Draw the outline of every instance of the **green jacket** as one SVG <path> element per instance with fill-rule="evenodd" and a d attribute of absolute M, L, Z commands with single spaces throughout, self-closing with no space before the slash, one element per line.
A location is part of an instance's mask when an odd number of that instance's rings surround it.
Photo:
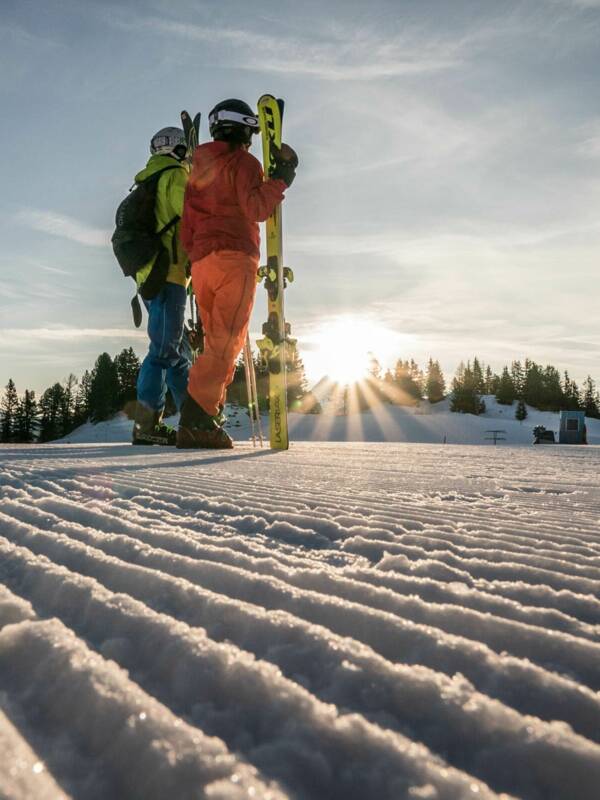
<path fill-rule="evenodd" d="M 176 216 L 182 217 L 185 191 L 189 172 L 183 163 L 174 169 L 168 169 L 160 176 L 158 184 L 155 209 L 157 225 L 157 231 L 164 227 Z M 166 231 L 161 238 L 170 256 L 170 262 L 166 281 L 186 286 L 189 281 L 186 273 L 188 260 L 179 240 L 180 221 Z M 177 163 L 173 157 L 164 155 L 152 155 L 148 161 L 146 167 L 135 176 L 135 181 L 140 182 L 160 170 Z M 144 282 L 152 267 L 152 262 L 137 272 L 136 279 L 139 286 Z"/>

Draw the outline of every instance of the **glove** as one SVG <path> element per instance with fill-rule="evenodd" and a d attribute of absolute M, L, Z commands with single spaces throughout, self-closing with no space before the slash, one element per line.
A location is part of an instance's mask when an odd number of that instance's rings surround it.
<path fill-rule="evenodd" d="M 270 168 L 269 173 L 270 178 L 283 180 L 289 188 L 295 177 L 296 169 L 298 165 L 298 157 L 295 151 L 288 145 L 283 143 L 279 149 L 273 144 L 271 144 L 271 151 L 275 165 Z"/>

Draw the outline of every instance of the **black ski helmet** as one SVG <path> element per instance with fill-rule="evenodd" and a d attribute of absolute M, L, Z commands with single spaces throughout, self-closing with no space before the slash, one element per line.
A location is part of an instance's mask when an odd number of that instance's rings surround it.
<path fill-rule="evenodd" d="M 209 114 L 209 132 L 213 139 L 218 140 L 250 144 L 252 135 L 259 132 L 259 119 L 247 103 L 237 99 L 228 99 L 217 104 Z"/>

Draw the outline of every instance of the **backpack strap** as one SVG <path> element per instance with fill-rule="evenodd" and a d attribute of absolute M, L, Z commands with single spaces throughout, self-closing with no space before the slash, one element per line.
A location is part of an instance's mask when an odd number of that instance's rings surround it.
<path fill-rule="evenodd" d="M 134 186 L 151 182 L 152 181 L 157 181 L 163 173 L 169 170 L 181 168 L 184 168 L 180 162 L 163 167 L 150 175 L 143 180 L 138 183 L 134 183 Z"/>
<path fill-rule="evenodd" d="M 175 164 L 166 166 L 154 173 L 143 181 L 141 182 L 144 183 L 149 182 L 154 180 L 158 181 L 163 173 L 169 170 L 180 168 L 183 168 L 180 162 Z M 180 220 L 180 215 L 175 215 L 163 228 L 157 231 L 157 235 L 161 236 Z"/>
<path fill-rule="evenodd" d="M 157 236 L 161 236 L 180 220 L 182 218 L 178 215 L 175 215 L 164 227 L 157 232 Z"/>

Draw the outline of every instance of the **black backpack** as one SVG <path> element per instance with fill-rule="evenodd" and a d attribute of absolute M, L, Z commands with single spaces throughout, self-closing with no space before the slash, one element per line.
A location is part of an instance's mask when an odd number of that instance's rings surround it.
<path fill-rule="evenodd" d="M 160 238 L 163 234 L 180 220 L 177 214 L 160 230 L 156 231 L 155 205 L 159 178 L 167 170 L 181 167 L 178 163 L 166 167 L 134 186 L 128 195 L 120 204 L 116 213 L 116 227 L 111 240 L 115 256 L 125 276 L 135 278 L 137 271 L 146 265 L 154 258 L 154 265 L 148 277 L 139 290 L 143 298 L 149 300 L 157 295 L 165 281 L 169 264 L 169 255 Z"/>

